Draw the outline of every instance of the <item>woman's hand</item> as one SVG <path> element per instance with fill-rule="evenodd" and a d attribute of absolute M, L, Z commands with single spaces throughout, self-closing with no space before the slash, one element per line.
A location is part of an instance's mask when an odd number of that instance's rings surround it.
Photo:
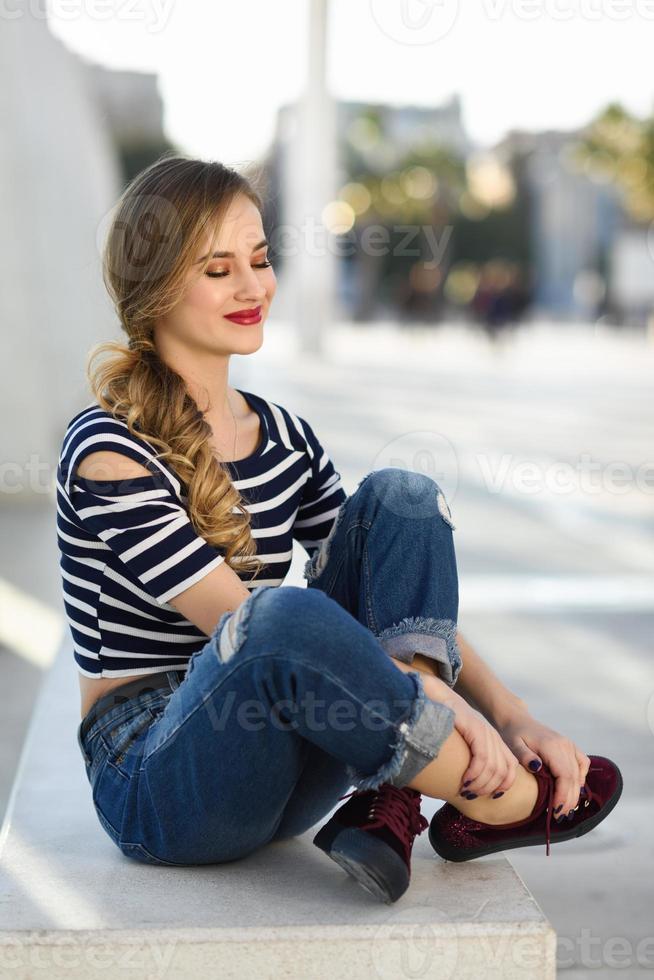
<path fill-rule="evenodd" d="M 428 697 L 451 708 L 455 715 L 454 726 L 464 739 L 471 753 L 470 763 L 463 775 L 460 790 L 474 793 L 478 796 L 491 794 L 508 790 L 513 783 L 518 766 L 518 761 L 495 728 L 477 711 L 473 708 L 445 682 L 430 671 L 422 670 L 415 663 L 407 664 L 391 656 L 391 661 L 401 670 L 408 673 L 418 671 L 422 676 L 425 692 Z M 463 782 L 469 783 L 464 787 Z"/>
<path fill-rule="evenodd" d="M 477 796 L 492 795 L 508 790 L 513 784 L 519 763 L 516 757 L 496 729 L 461 697 L 445 685 L 447 692 L 439 699 L 455 712 L 455 728 L 465 740 L 471 753 L 471 759 L 468 767 L 462 776 L 460 791 L 477 794 Z"/>
<path fill-rule="evenodd" d="M 553 812 L 561 806 L 560 814 L 566 814 L 578 805 L 581 789 L 584 785 L 590 764 L 590 758 L 569 739 L 538 721 L 527 711 L 519 711 L 514 714 L 498 728 L 501 738 L 523 766 L 532 773 L 540 768 L 540 763 L 545 763 L 555 778 L 555 789 L 552 804 Z"/>

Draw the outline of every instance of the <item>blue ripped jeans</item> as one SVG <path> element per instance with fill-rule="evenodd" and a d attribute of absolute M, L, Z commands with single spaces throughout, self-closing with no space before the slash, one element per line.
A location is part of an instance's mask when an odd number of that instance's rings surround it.
<path fill-rule="evenodd" d="M 237 609 L 223 614 L 207 644 L 191 657 L 186 672 L 170 671 L 157 680 L 167 686 L 135 695 L 108 709 L 79 739 L 98 819 L 113 842 L 128 856 L 147 863 L 182 865 L 224 862 L 239 858 L 268 843 L 302 834 L 325 816 L 352 785 L 361 790 L 387 783 L 404 787 L 434 758 L 453 728 L 454 712 L 426 697 L 420 673 L 399 671 L 389 656 L 410 663 L 416 651 L 436 660 L 441 678 L 452 687 L 462 666 L 455 638 L 458 605 L 458 582 L 450 512 L 440 487 L 429 477 L 405 469 L 387 468 L 368 473 L 340 508 L 330 534 L 303 569 L 308 586 L 257 587 Z M 95 705 L 115 697 L 113 690 Z"/>

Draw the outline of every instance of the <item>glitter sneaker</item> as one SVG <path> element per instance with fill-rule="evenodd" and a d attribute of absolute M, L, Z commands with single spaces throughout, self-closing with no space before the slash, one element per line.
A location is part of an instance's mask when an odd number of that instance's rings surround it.
<path fill-rule="evenodd" d="M 434 814 L 430 823 L 428 838 L 434 849 L 440 856 L 449 861 L 465 861 L 499 851 L 537 844 L 546 843 L 546 856 L 550 855 L 550 844 L 579 837 L 589 832 L 607 817 L 618 801 L 622 792 L 623 782 L 619 769 L 610 759 L 590 754 L 591 764 L 576 807 L 568 814 L 553 818 L 552 807 L 555 779 L 545 763 L 534 775 L 538 781 L 538 795 L 530 816 L 517 821 L 503 824 L 490 824 L 474 820 L 464 815 L 453 805 L 446 803 Z"/>
<path fill-rule="evenodd" d="M 313 842 L 372 894 L 387 904 L 394 902 L 407 890 L 410 880 L 410 863 L 414 838 L 428 827 L 428 821 L 420 812 L 421 793 L 408 786 L 399 788 L 385 782 L 379 788 L 353 792 L 339 798 L 348 800 L 329 820 L 314 837 Z"/>

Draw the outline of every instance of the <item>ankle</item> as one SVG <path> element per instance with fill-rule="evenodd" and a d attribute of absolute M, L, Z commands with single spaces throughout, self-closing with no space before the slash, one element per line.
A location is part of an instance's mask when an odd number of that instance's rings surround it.
<path fill-rule="evenodd" d="M 538 782 L 535 776 L 523 769 L 519 769 L 513 784 L 500 798 L 494 799 L 490 796 L 481 796 L 474 800 L 468 800 L 460 796 L 449 801 L 466 816 L 484 823 L 493 824 L 500 824 L 509 823 L 528 817 L 533 810 L 538 794 Z"/>

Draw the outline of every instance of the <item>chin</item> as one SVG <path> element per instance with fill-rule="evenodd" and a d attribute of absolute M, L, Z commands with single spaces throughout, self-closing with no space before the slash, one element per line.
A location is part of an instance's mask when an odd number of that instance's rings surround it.
<path fill-rule="evenodd" d="M 245 327 L 243 336 L 235 338 L 231 336 L 228 343 L 223 346 L 230 348 L 233 353 L 242 354 L 246 354 L 258 350 L 263 344 L 264 336 L 262 330 L 253 331 L 251 327 Z"/>

